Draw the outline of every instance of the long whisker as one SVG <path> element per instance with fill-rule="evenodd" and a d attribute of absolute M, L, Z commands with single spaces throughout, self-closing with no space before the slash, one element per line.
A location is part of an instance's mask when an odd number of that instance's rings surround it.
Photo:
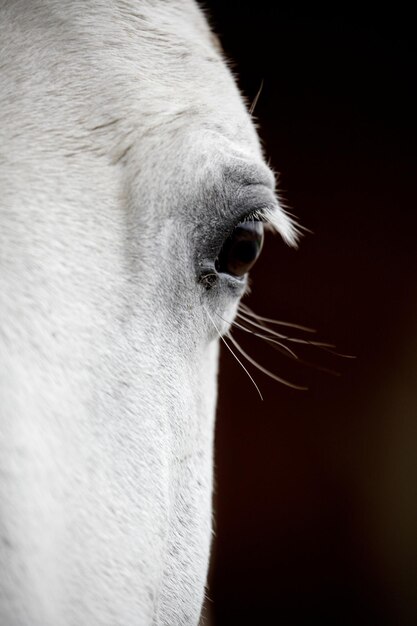
<path fill-rule="evenodd" d="M 277 340 L 267 336 L 260 333 L 255 332 L 250 329 L 243 326 L 236 322 L 233 322 L 233 325 L 255 336 L 265 340 L 267 342 L 273 344 L 273 347 L 277 349 L 279 352 L 290 355 L 293 358 L 297 360 L 299 359 L 298 355 L 291 349 L 287 346 L 281 342 Z"/>
<path fill-rule="evenodd" d="M 300 358 L 298 362 L 303 365 L 314 369 L 321 372 L 338 377 L 340 377 L 341 376 L 340 372 L 331 369 L 324 366 L 319 365 L 313 362 Z"/>
<path fill-rule="evenodd" d="M 286 337 L 286 340 L 292 343 L 294 343 L 314 346 L 320 348 L 330 351 L 329 349 L 334 348 L 334 344 L 331 344 L 323 342 L 315 341 L 300 339 L 301 338 Z"/>
<path fill-rule="evenodd" d="M 228 338 L 233 344 L 236 348 L 246 359 L 249 362 L 253 365 L 258 369 L 271 378 L 289 387 L 299 390 L 308 390 L 308 388 L 303 386 L 299 386 L 289 382 L 282 378 L 274 374 L 262 366 L 245 352 L 233 337 L 230 333 L 227 333 Z"/>
<path fill-rule="evenodd" d="M 255 322 L 245 315 L 241 313 L 237 313 L 237 316 L 245 321 L 255 327 L 263 330 L 269 333 L 273 336 L 277 336 L 281 339 L 284 339 L 290 342 L 295 343 L 308 345 L 312 345 L 318 347 L 329 348 L 333 348 L 335 345 L 322 342 L 301 339 L 287 336 L 276 332 L 269 328 L 264 324 L 259 324 Z"/>
<path fill-rule="evenodd" d="M 221 334 L 209 312 L 205 306 L 204 308 L 208 316 L 212 323 L 220 338 L 224 344 L 249 377 L 256 389 L 262 401 L 263 401 L 263 397 L 261 392 L 258 386 L 251 375 L 247 369 L 228 344 L 225 339 Z M 232 340 L 233 344 L 235 342 Z M 229 338 L 231 338 L 230 336 L 229 334 Z"/>
<path fill-rule="evenodd" d="M 340 376 L 340 373 L 336 371 L 331 369 L 306 360 L 299 357 L 296 353 L 291 350 L 286 346 L 280 342 L 260 333 L 258 333 L 248 328 L 247 328 L 236 322 L 228 322 L 237 327 L 265 340 L 272 345 L 270 346 L 275 349 L 284 354 L 284 350 L 279 347 L 280 346 L 287 350 L 300 364 L 312 367 L 317 370 L 332 375 L 336 376 Z M 325 350 L 331 353 L 340 356 L 349 356 L 347 355 L 341 355 L 331 350 Z M 319 345 L 319 342 L 307 342 L 315 345 Z M 347 357 L 350 358 L 356 358 L 354 357 Z"/>
<path fill-rule="evenodd" d="M 352 355 L 344 354 L 338 352 L 331 349 L 329 349 L 335 346 L 322 346 L 323 350 L 331 354 L 342 358 L 351 359 L 356 359 L 357 357 L 356 355 Z"/>
<path fill-rule="evenodd" d="M 257 328 L 267 332 L 271 334 L 273 336 L 277 337 L 281 339 L 287 339 L 289 338 L 285 335 L 277 332 L 269 328 L 262 324 L 262 325 L 255 322 L 244 314 L 243 314 L 238 311 L 236 316 L 243 320 L 247 323 Z"/>
<path fill-rule="evenodd" d="M 264 81 L 262 79 L 260 86 L 256 95 L 249 109 L 250 116 L 251 115 L 253 114 L 257 104 L 259 98 L 263 88 Z"/>
<path fill-rule="evenodd" d="M 242 309 L 247 313 L 245 314 L 259 321 L 293 328 L 307 332 L 313 333 L 317 330 L 297 324 L 269 318 L 263 317 L 253 312 L 248 306 L 243 303 L 239 303 L 239 309 Z"/>
<path fill-rule="evenodd" d="M 298 355 L 292 350 L 283 343 L 265 335 L 252 330 L 235 321 L 230 321 L 226 320 L 218 314 L 217 314 L 223 321 L 257 337 L 261 338 L 268 342 L 275 344 L 277 348 L 280 352 L 290 354 L 293 359 L 298 359 Z"/>

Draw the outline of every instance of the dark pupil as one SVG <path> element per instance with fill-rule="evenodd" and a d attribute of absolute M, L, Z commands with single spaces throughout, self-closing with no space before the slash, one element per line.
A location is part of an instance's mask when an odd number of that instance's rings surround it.
<path fill-rule="evenodd" d="M 263 242 L 263 226 L 262 222 L 253 220 L 239 223 L 235 228 L 232 234 L 225 242 L 216 263 L 216 268 L 218 272 L 227 273 L 236 276 L 242 276 L 249 271 L 256 261 L 260 253 Z"/>

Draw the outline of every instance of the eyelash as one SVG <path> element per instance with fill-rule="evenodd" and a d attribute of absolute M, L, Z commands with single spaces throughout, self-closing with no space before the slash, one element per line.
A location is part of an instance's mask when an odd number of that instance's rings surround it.
<path fill-rule="evenodd" d="M 265 223 L 267 222 L 267 220 L 263 209 L 255 209 L 255 210 L 246 215 L 241 221 L 244 222 L 253 221 L 257 221 Z"/>

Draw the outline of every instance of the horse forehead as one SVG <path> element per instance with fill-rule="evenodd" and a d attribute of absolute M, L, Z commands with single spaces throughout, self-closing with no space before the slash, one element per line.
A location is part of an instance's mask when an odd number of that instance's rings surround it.
<path fill-rule="evenodd" d="M 43 153 L 50 146 L 59 152 L 66 151 L 72 153 L 89 150 L 92 143 L 96 153 L 111 153 L 112 161 L 117 162 L 133 144 L 140 144 L 146 158 L 158 159 L 158 151 L 166 154 L 173 145 L 178 154 L 188 148 L 180 138 L 194 131 L 208 131 L 229 139 L 230 143 L 261 159 L 261 153 L 256 132 L 231 74 L 200 10 L 192 0 L 171 0 L 167 2 L 137 2 L 133 0 L 86 0 L 80 12 L 80 4 L 65 0 L 33 0 L 29 11 L 24 2 L 8 3 L 1 29 L 7 47 L 17 62 L 4 67 L 10 79 L 11 90 L 21 92 L 21 105 L 26 128 Z M 41 140 L 48 131 L 49 143 L 34 139 L 38 130 Z M 48 119 L 45 119 L 44 102 L 48 102 Z M 195 144 L 195 153 L 200 153 L 201 140 Z M 203 151 L 209 148 L 209 141 Z"/>
<path fill-rule="evenodd" d="M 258 138 L 243 101 L 217 41 L 209 27 L 206 19 L 194 0 L 151 1 L 144 3 L 133 0 L 116 0 L 105 5 L 98 0 L 88 0 L 81 13 L 74 14 L 74 5 L 67 0 L 57 9 L 54 0 L 37 0 L 65 14 L 73 12 L 73 19 L 68 26 L 68 16 L 63 31 L 59 21 L 52 30 L 52 37 L 63 43 L 63 52 L 71 66 L 71 58 L 81 64 L 85 75 L 78 88 L 103 96 L 100 103 L 105 111 L 107 102 L 129 122 L 150 133 L 154 132 L 160 136 L 184 127 L 203 126 L 258 149 Z M 94 20 L 94 28 L 91 32 L 91 20 Z"/>
<path fill-rule="evenodd" d="M 113 66 L 114 75 L 122 81 L 125 87 L 123 94 L 124 104 L 131 103 L 129 114 L 134 117 L 139 107 L 141 115 L 140 122 L 150 134 L 153 130 L 158 137 L 172 132 L 195 128 L 210 130 L 259 152 L 259 140 L 242 98 L 216 40 L 209 29 L 205 20 L 194 2 L 175 1 L 168 3 L 169 9 L 166 13 L 159 3 L 151 3 L 146 8 L 143 19 L 136 22 L 132 17 L 133 36 L 127 37 L 123 30 L 118 41 L 122 52 L 122 65 L 113 59 L 113 51 L 109 47 L 105 52 Z M 112 84 L 106 81 L 106 90 L 112 89 Z"/>

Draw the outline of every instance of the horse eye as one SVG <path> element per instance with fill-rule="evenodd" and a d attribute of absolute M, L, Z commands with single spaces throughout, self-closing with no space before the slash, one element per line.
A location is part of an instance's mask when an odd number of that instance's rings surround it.
<path fill-rule="evenodd" d="M 218 272 L 229 274 L 233 276 L 240 277 L 246 274 L 252 267 L 260 255 L 263 243 L 263 225 L 261 221 L 249 220 L 238 224 L 231 235 L 225 242 L 216 261 L 215 266 Z"/>

